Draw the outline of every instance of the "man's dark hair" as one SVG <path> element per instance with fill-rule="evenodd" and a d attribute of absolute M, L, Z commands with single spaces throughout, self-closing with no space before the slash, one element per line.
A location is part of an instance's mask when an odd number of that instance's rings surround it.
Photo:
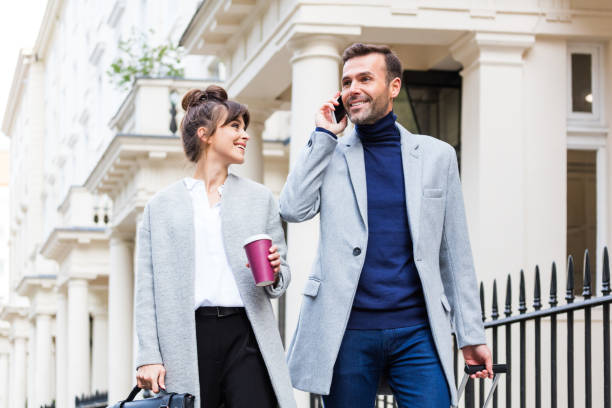
<path fill-rule="evenodd" d="M 401 78 L 402 70 L 401 62 L 397 56 L 388 46 L 358 43 L 355 43 L 344 50 L 342 58 L 344 65 L 349 59 L 366 55 L 373 53 L 378 53 L 384 55 L 387 70 L 386 77 L 388 83 L 397 77 Z"/>

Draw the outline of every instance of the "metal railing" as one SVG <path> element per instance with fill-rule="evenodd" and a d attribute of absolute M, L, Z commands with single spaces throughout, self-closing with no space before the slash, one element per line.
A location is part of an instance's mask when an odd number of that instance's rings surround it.
<path fill-rule="evenodd" d="M 500 387 L 504 394 L 504 401 L 499 401 L 497 389 L 493 398 L 493 407 L 511 408 L 513 403 L 512 375 L 518 376 L 518 407 L 523 408 L 530 406 L 542 408 L 542 396 L 548 393 L 549 397 L 546 406 L 558 408 L 560 394 L 564 397 L 568 408 L 580 407 L 589 408 L 593 407 L 593 375 L 601 376 L 603 380 L 602 394 L 604 408 L 611 408 L 610 365 L 610 305 L 612 301 L 608 250 L 604 247 L 601 289 L 602 296 L 593 298 L 591 278 L 591 265 L 588 250 L 584 254 L 583 268 L 584 274 L 581 300 L 576 300 L 574 284 L 574 261 L 571 254 L 568 259 L 565 304 L 560 305 L 557 296 L 557 277 L 556 264 L 552 263 L 548 303 L 550 307 L 543 310 L 540 280 L 540 269 L 536 265 L 534 279 L 533 311 L 528 312 L 525 292 L 525 273 L 521 271 L 520 276 L 517 315 L 513 315 L 511 279 L 508 274 L 506 285 L 506 294 L 502 319 L 498 305 L 497 281 L 493 281 L 491 313 L 489 322 L 485 313 L 485 297 L 484 284 L 480 285 L 481 312 L 485 328 L 491 335 L 493 362 L 506 361 L 509 372 Z M 583 312 L 584 340 L 583 350 L 578 350 L 584 363 L 580 369 L 584 371 L 584 395 L 577 401 L 574 357 L 576 356 L 574 314 L 578 311 Z M 598 351 L 597 358 L 602 358 L 603 372 L 594 374 L 592 358 L 592 313 L 594 308 L 602 308 L 602 327 L 603 353 Z M 478 380 L 478 388 L 473 380 L 469 380 L 465 390 L 463 405 L 467 408 L 476 408 L 476 391 L 480 407 L 485 399 L 485 380 Z M 542 385 L 542 324 L 543 320 L 548 323 L 550 344 L 545 351 L 549 354 L 549 381 Z M 558 361 L 558 320 L 562 320 L 567 337 L 565 354 L 566 360 L 564 367 Z M 511 367 L 513 358 L 512 335 L 515 326 L 519 330 L 518 368 L 513 371 Z M 389 408 L 396 407 L 393 397 L 378 395 L 375 408 Z M 527 328 L 533 343 L 534 360 L 527 362 Z M 459 351 L 454 340 L 454 373 L 457 380 L 459 372 Z M 320 396 L 311 394 L 310 408 L 323 408 Z M 527 401 L 527 369 L 532 375 L 533 383 L 528 384 L 534 391 L 528 395 L 532 398 Z M 566 370 L 566 383 L 560 387 L 558 382 L 559 370 Z M 499 345 L 503 334 L 504 350 Z"/>
<path fill-rule="evenodd" d="M 81 395 L 81 397 L 75 396 L 75 408 L 103 408 L 107 407 L 108 401 L 108 394 L 105 390 L 104 392 L 96 391 L 95 393 L 88 395 Z"/>
<path fill-rule="evenodd" d="M 542 407 L 542 396 L 549 392 L 549 407 L 554 408 L 559 406 L 559 394 L 567 398 L 567 407 L 579 406 L 589 408 L 593 407 L 593 375 L 601 376 L 603 380 L 602 395 L 603 407 L 609 408 L 611 399 L 610 386 L 610 303 L 612 303 L 608 249 L 604 248 L 603 255 L 601 297 L 593 297 L 591 278 L 591 264 L 588 251 L 585 251 L 583 266 L 584 275 L 582 293 L 583 300 L 576 301 L 574 283 L 574 261 L 571 254 L 568 259 L 565 298 L 566 303 L 560 306 L 557 297 L 557 278 L 556 265 L 552 263 L 548 304 L 550 308 L 542 309 L 542 303 L 539 267 L 536 266 L 534 280 L 533 311 L 527 312 L 524 271 L 520 273 L 518 315 L 512 315 L 512 293 L 510 275 L 507 279 L 504 312 L 505 317 L 500 319 L 497 298 L 497 282 L 493 282 L 491 321 L 486 321 L 483 284 L 479 287 L 483 320 L 486 329 L 491 331 L 493 360 L 497 361 L 500 352 L 499 341 L 499 329 L 503 327 L 505 360 L 510 371 L 505 380 L 505 408 L 512 408 L 512 375 L 519 375 L 518 405 L 522 408 L 527 407 L 527 370 L 533 370 L 533 391 L 529 405 L 538 408 Z M 582 401 L 577 401 L 575 372 L 576 368 L 574 361 L 576 355 L 574 314 L 578 311 L 583 311 L 584 343 L 583 350 L 579 350 L 584 366 L 579 368 L 584 371 L 584 393 Z M 603 369 L 601 373 L 593 373 L 592 348 L 592 309 L 602 307 L 602 333 L 603 353 L 597 357 L 602 359 Z M 542 330 L 541 325 L 544 318 L 550 326 L 550 347 L 546 349 L 550 354 L 549 381 L 544 389 L 542 382 Z M 565 328 L 567 336 L 565 355 L 566 359 L 565 367 L 558 363 L 558 347 L 559 339 L 557 333 L 559 316 L 564 317 Z M 512 327 L 519 325 L 519 367 L 513 371 L 511 367 L 513 354 L 512 341 Z M 533 322 L 533 347 L 534 360 L 527 363 L 527 322 Z M 470 388 L 466 389 L 465 408 L 475 407 L 474 388 L 472 383 Z M 566 383 L 559 388 L 558 374 L 563 368 L 566 373 Z M 479 398 L 480 404 L 484 399 L 484 390 L 483 381 L 479 380 Z M 497 390 L 494 395 L 493 406 L 498 407 Z M 457 362 L 457 351 L 455 346 L 455 362 Z M 455 363 L 455 374 L 457 374 L 457 363 Z"/>

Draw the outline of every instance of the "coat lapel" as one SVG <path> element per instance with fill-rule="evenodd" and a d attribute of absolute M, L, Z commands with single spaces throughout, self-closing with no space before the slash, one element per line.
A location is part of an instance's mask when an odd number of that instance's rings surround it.
<path fill-rule="evenodd" d="M 367 185 L 363 147 L 354 130 L 346 141 L 342 141 L 345 145 L 344 155 L 346 160 L 354 193 L 362 220 L 367 229 L 368 224 L 367 211 Z"/>
<path fill-rule="evenodd" d="M 172 215 L 174 217 L 174 225 L 173 229 L 175 236 L 172 244 L 177 246 L 173 252 L 181 255 L 176 257 L 176 270 L 185 272 L 184 279 L 179 279 L 175 282 L 181 289 L 176 293 L 181 293 L 186 294 L 183 299 L 187 302 L 183 307 L 193 308 L 194 302 L 194 292 L 193 287 L 195 279 L 195 236 L 194 225 L 193 204 L 191 196 L 182 179 L 177 185 L 175 195 L 176 199 L 171 209 Z M 181 245 L 188 244 L 188 250 Z"/>
<path fill-rule="evenodd" d="M 416 248 L 416 243 L 418 239 L 420 218 L 421 194 L 422 196 L 421 185 L 422 164 L 420 148 L 418 143 L 412 135 L 400 125 L 396 124 L 401 133 L 401 147 L 405 190 L 409 222 L 414 248 Z"/>

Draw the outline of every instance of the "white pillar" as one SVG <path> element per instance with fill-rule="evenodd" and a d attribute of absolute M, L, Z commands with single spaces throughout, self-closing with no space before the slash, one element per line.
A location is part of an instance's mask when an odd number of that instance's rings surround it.
<path fill-rule="evenodd" d="M 92 343 L 92 370 L 91 375 L 92 387 L 92 391 L 108 391 L 108 314 L 104 311 L 97 311 L 93 313 Z"/>
<path fill-rule="evenodd" d="M 28 339 L 26 347 L 27 352 L 26 353 L 26 379 L 26 400 L 27 406 L 34 406 L 35 400 L 36 400 L 35 396 L 36 390 L 34 385 L 35 381 L 35 377 L 36 369 L 35 371 L 36 352 L 35 347 L 36 331 L 34 325 L 30 325 L 29 330 L 30 333 Z"/>
<path fill-rule="evenodd" d="M 51 316 L 47 314 L 38 314 L 35 319 L 35 325 L 36 331 L 34 348 L 34 352 L 35 364 L 34 362 L 35 371 L 33 374 L 34 380 L 33 387 L 34 407 L 38 407 L 45 404 L 50 404 L 53 398 L 53 393 L 51 388 L 52 382 L 52 369 L 51 365 L 52 361 L 51 321 Z"/>
<path fill-rule="evenodd" d="M 249 136 L 244 164 L 240 165 L 236 165 L 232 166 L 232 172 L 243 177 L 248 178 L 259 183 L 263 183 L 263 168 L 264 164 L 263 151 L 263 141 L 262 136 L 265 126 L 265 121 L 267 118 L 267 111 L 249 106 L 250 122 L 247 132 Z"/>
<path fill-rule="evenodd" d="M 135 378 L 135 373 L 132 369 L 133 359 L 133 341 L 132 337 L 133 329 L 133 258 L 132 254 L 133 244 L 129 238 L 114 233 L 110 240 L 110 256 L 108 313 L 108 348 L 110 352 L 108 362 L 108 381 L 109 401 L 117 401 L 123 399 L 128 395 Z"/>
<path fill-rule="evenodd" d="M 525 147 L 523 123 L 523 52 L 535 42 L 534 35 L 479 33 L 471 33 L 462 38 L 450 48 L 455 58 L 463 64 L 462 122 L 461 173 L 468 224 L 478 277 L 490 288 L 492 279 L 498 277 L 498 283 L 502 283 L 507 273 L 518 273 L 526 261 L 525 240 Z"/>
<path fill-rule="evenodd" d="M 67 383 L 67 357 L 68 353 L 67 326 L 67 303 L 66 294 L 62 288 L 59 288 L 57 295 L 56 333 L 56 407 L 63 407 L 68 406 Z"/>
<path fill-rule="evenodd" d="M 337 40 L 332 37 L 312 37 L 291 43 L 294 50 L 292 60 L 291 142 L 290 147 L 290 169 L 294 166 L 315 127 L 314 120 L 315 113 L 318 107 L 340 89 L 339 78 L 341 57 Z M 289 223 L 288 228 L 288 261 L 292 268 L 292 283 L 287 291 L 285 336 L 289 345 L 297 324 L 302 291 L 313 262 L 319 235 L 318 230 L 319 226 L 318 217 L 314 220 L 298 224 Z M 309 407 L 308 394 L 296 390 L 296 397 L 299 407 Z"/>
<path fill-rule="evenodd" d="M 15 336 L 13 340 L 13 349 L 11 373 L 11 387 L 10 391 L 11 395 L 11 403 L 10 407 L 24 407 L 26 403 L 26 336 Z"/>
<path fill-rule="evenodd" d="M 9 406 L 8 402 L 9 388 L 9 357 L 10 349 L 9 342 L 7 338 L 0 338 L 0 406 L 5 407 Z"/>
<path fill-rule="evenodd" d="M 67 370 L 68 378 L 68 396 L 67 407 L 74 407 L 74 397 L 90 393 L 90 339 L 88 303 L 87 301 L 88 293 L 88 282 L 84 279 L 70 279 L 68 282 L 68 291 L 67 295 L 68 305 L 68 352 L 67 356 L 68 364 Z"/>

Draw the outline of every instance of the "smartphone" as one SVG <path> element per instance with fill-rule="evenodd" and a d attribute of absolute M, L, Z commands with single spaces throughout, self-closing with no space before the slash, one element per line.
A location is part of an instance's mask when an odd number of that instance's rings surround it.
<path fill-rule="evenodd" d="M 342 101 L 342 95 L 341 95 L 337 98 L 337 102 L 340 104 L 337 106 L 335 106 L 334 117 L 336 123 L 338 123 L 343 119 L 346 114 L 346 111 Z"/>

